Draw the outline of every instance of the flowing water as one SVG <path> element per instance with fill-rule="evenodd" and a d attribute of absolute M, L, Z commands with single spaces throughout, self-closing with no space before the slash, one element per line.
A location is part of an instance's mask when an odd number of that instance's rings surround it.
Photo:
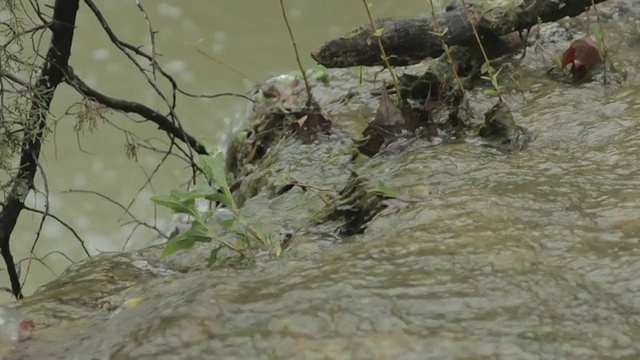
<path fill-rule="evenodd" d="M 539 133 L 527 150 L 513 155 L 498 154 L 472 142 L 407 151 L 393 166 L 380 167 L 384 160 L 374 159 L 359 172 L 374 176 L 413 202 L 409 208 L 378 218 L 365 233 L 340 244 L 315 243 L 254 269 L 232 269 L 202 273 L 186 282 L 156 283 L 146 293 L 161 292 L 165 296 L 151 297 L 127 314 L 97 325 L 94 332 L 105 335 L 78 348 L 111 350 L 120 358 L 199 358 L 205 355 L 221 358 L 398 359 L 635 359 L 640 356 L 640 279 L 640 169 L 638 153 L 640 149 L 640 116 L 637 34 L 635 22 L 621 18 L 604 27 L 617 69 L 627 75 L 623 85 L 604 88 L 599 81 L 573 84 L 548 77 L 540 55 L 532 53 L 513 73 L 518 86 L 504 91 L 518 123 Z M 163 25 L 173 29 L 173 49 L 163 51 L 167 61 L 184 61 L 182 75 L 192 73 L 194 89 L 214 92 L 228 90 L 216 75 L 199 81 L 216 66 L 195 55 L 187 60 L 182 42 L 201 37 L 200 32 L 225 32 L 225 54 L 236 53 L 238 60 L 227 61 L 252 76 L 293 69 L 289 46 L 274 3 L 248 11 L 236 2 L 212 1 L 210 16 L 198 5 L 185 6 L 176 1 L 154 5 L 153 16 L 172 18 Z M 342 33 L 365 18 L 357 4 L 338 1 L 290 2 L 302 49 Z M 190 107 L 187 126 L 206 133 L 213 143 L 230 126 L 240 105 L 216 103 Z M 287 224 L 285 208 L 296 207 L 286 203 L 264 211 L 258 198 L 248 202 L 245 209 L 257 223 Z M 423 10 L 415 4 L 373 3 L 378 15 L 410 15 Z M 104 165 L 84 174 L 85 187 L 96 179 L 122 179 L 102 158 L 86 156 Z M 129 87 L 122 82 L 96 79 L 96 84 L 116 92 Z M 126 344 L 112 348 L 124 329 L 132 329 Z M 110 14 L 122 14 L 124 2 L 111 2 Z M 561 41 L 547 49 L 558 53 L 569 43 Z M 129 197 L 128 181 L 115 187 Z M 155 319 L 154 323 L 132 323 L 137 317 Z M 85 68 L 87 75 L 100 76 L 95 66 Z M 64 157 L 49 157 L 52 170 Z M 106 209 L 108 205 L 91 200 L 89 206 Z M 214 4 L 224 6 L 214 21 Z M 262 39 L 250 45 L 241 41 L 255 38 Z"/>

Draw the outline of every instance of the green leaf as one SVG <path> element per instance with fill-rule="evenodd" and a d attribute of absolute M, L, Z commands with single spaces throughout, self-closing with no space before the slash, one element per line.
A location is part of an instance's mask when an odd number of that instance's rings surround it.
<path fill-rule="evenodd" d="M 218 254 L 223 247 L 222 245 L 221 245 L 211 250 L 208 260 L 209 265 L 212 265 L 216 263 L 218 259 Z"/>
<path fill-rule="evenodd" d="M 180 195 L 185 192 L 176 191 L 175 189 L 168 192 L 170 193 L 157 194 L 151 197 L 152 201 L 157 204 L 168 208 L 177 213 L 181 213 L 188 214 L 193 216 L 197 216 L 197 210 L 195 207 L 193 199 L 189 200 L 190 199 L 184 200 Z"/>
<path fill-rule="evenodd" d="M 381 37 L 384 31 L 384 28 L 379 28 L 377 29 L 376 29 L 374 33 L 372 34 L 377 37 Z"/>
<path fill-rule="evenodd" d="M 502 66 L 491 78 L 491 82 L 496 91 L 499 91 L 498 76 L 503 68 Z"/>
<path fill-rule="evenodd" d="M 397 195 L 394 190 L 393 190 L 384 184 L 383 183 L 379 183 L 377 187 L 376 187 L 374 191 L 386 197 L 391 198 L 397 198 Z"/>
<path fill-rule="evenodd" d="M 491 73 L 493 69 L 492 68 L 488 62 L 484 62 L 486 63 L 483 63 L 480 70 L 481 74 Z"/>
<path fill-rule="evenodd" d="M 227 188 L 229 187 L 227 182 L 225 168 L 225 162 L 223 154 L 220 152 L 210 156 L 208 155 L 199 155 L 199 160 L 208 179 L 218 186 Z"/>
<path fill-rule="evenodd" d="M 169 256 L 177 251 L 191 249 L 195 244 L 195 240 L 189 238 L 184 234 L 186 233 L 182 233 L 175 236 L 167 242 L 161 254 L 161 257 L 164 258 Z"/>
<path fill-rule="evenodd" d="M 235 203 L 233 199 L 222 193 L 215 193 L 208 195 L 206 198 L 207 200 L 222 203 L 225 207 L 229 209 L 233 209 L 233 206 Z"/>
<path fill-rule="evenodd" d="M 210 242 L 214 235 L 208 227 L 204 224 L 196 220 L 192 225 L 190 229 L 183 233 L 183 234 L 194 241 L 199 242 Z"/>
<path fill-rule="evenodd" d="M 205 187 L 193 189 L 186 194 L 182 197 L 182 200 L 195 200 L 200 198 L 205 199 L 206 199 L 213 194 L 216 194 L 218 191 L 218 189 L 212 187 L 206 186 L 208 187 Z"/>
<path fill-rule="evenodd" d="M 226 220 L 220 222 L 220 223 L 224 228 L 228 230 L 232 228 L 235 222 L 235 218 L 231 218 Z"/>

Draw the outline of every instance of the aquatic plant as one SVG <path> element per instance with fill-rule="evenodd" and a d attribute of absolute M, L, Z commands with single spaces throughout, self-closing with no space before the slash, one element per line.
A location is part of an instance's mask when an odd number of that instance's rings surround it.
<path fill-rule="evenodd" d="M 248 250 L 258 248 L 266 250 L 275 256 L 281 255 L 282 249 L 280 242 L 272 240 L 269 235 L 264 233 L 251 224 L 239 209 L 233 197 L 225 168 L 224 156 L 220 151 L 212 155 L 199 155 L 198 161 L 207 180 L 207 185 L 185 191 L 181 189 L 173 189 L 168 192 L 156 195 L 151 198 L 153 202 L 169 209 L 176 213 L 189 215 L 193 220 L 191 226 L 187 231 L 177 234 L 168 241 L 162 253 L 164 258 L 178 251 L 190 249 L 198 242 L 208 243 L 214 240 L 220 244 L 211 251 L 208 261 L 211 265 L 217 262 L 219 250 L 226 248 L 238 254 L 241 260 L 246 258 Z M 223 205 L 230 213 L 232 218 L 216 221 L 224 229 L 235 234 L 236 242 L 230 242 L 214 230 L 213 211 L 217 211 L 216 206 L 211 210 L 203 212 L 196 206 L 203 199 L 217 205 Z"/>

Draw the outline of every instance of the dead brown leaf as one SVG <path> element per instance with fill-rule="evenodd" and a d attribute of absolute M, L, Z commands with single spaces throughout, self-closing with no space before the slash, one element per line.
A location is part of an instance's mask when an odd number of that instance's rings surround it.
<path fill-rule="evenodd" d="M 363 132 L 365 140 L 359 147 L 360 152 L 368 156 L 372 156 L 378 152 L 383 145 L 394 141 L 401 137 L 413 136 L 420 127 L 428 125 L 429 121 L 428 111 L 419 109 L 406 105 L 401 109 L 393 103 L 385 87 L 381 88 L 381 97 L 379 107 L 374 118 Z M 433 133 L 434 127 L 425 126 L 428 133 L 425 137 L 429 138 L 437 134 L 437 129 L 435 130 L 436 134 Z"/>
<path fill-rule="evenodd" d="M 565 69 L 567 65 L 571 64 L 571 68 L 570 71 L 574 80 L 582 80 L 593 67 L 604 62 L 595 43 L 590 37 L 584 37 L 573 42 L 563 53 L 561 61 L 562 69 Z"/>
<path fill-rule="evenodd" d="M 303 143 L 307 144 L 312 142 L 316 139 L 319 132 L 327 132 L 331 129 L 332 123 L 330 119 L 319 113 L 313 113 L 309 114 L 305 114 L 289 126 L 290 131 L 295 132 L 299 136 Z"/>

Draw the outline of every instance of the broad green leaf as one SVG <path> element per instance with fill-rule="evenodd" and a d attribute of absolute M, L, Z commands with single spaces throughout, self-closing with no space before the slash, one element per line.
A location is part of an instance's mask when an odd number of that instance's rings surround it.
<path fill-rule="evenodd" d="M 220 187 L 224 187 L 228 188 L 225 170 L 225 162 L 223 154 L 220 152 L 210 156 L 208 155 L 199 155 L 199 159 L 200 163 L 203 167 L 206 176 L 215 184 Z"/>
<path fill-rule="evenodd" d="M 187 231 L 183 233 L 187 237 L 197 242 L 210 242 L 214 235 L 208 227 L 204 224 L 196 221 L 192 225 Z"/>
<path fill-rule="evenodd" d="M 229 209 L 233 209 L 233 205 L 235 204 L 233 199 L 222 193 L 212 193 L 207 196 L 206 199 L 210 201 L 222 203 L 225 207 Z"/>
<path fill-rule="evenodd" d="M 166 257 L 176 252 L 176 251 L 185 250 L 192 248 L 195 244 L 195 240 L 189 238 L 184 234 L 186 233 L 182 233 L 175 236 L 167 242 L 160 256 L 164 258 Z"/>
<path fill-rule="evenodd" d="M 199 188 L 193 189 L 186 194 L 181 198 L 184 200 L 195 200 L 201 198 L 205 199 L 209 196 L 217 193 L 218 189 L 211 187 L 201 187 L 203 188 Z"/>
<path fill-rule="evenodd" d="M 183 201 L 179 198 L 175 197 L 172 193 L 165 193 L 163 194 L 158 194 L 151 197 L 152 201 L 157 204 L 168 208 L 177 213 L 181 213 L 188 214 L 193 216 L 197 216 L 197 209 L 195 208 L 193 200 L 187 201 Z"/>
<path fill-rule="evenodd" d="M 484 62 L 482 65 L 480 70 L 481 74 L 485 74 L 489 73 L 490 74 L 492 70 L 492 69 L 489 63 L 488 62 Z"/>

